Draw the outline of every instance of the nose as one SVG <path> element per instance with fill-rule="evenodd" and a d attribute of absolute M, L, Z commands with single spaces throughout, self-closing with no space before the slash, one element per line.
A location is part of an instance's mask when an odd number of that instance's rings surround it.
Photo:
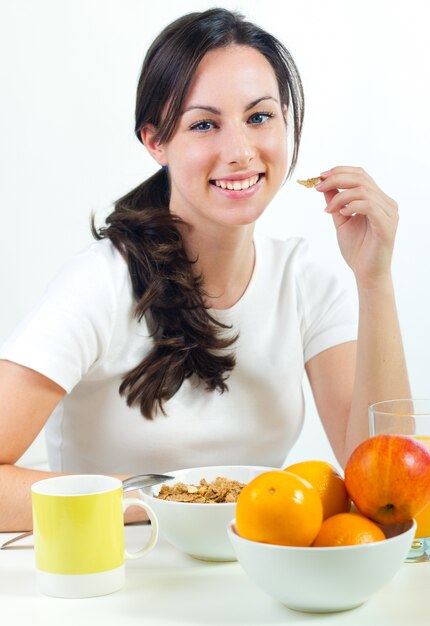
<path fill-rule="evenodd" d="M 225 160 L 230 164 L 246 165 L 255 157 L 255 147 L 249 135 L 250 130 L 242 126 L 238 127 L 230 128 L 226 129 L 226 134 L 224 138 L 224 150 Z"/>

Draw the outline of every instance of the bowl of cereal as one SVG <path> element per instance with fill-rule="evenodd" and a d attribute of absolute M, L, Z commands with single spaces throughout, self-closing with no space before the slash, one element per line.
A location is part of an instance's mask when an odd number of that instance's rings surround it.
<path fill-rule="evenodd" d="M 160 532 L 173 546 L 195 558 L 212 561 L 235 561 L 236 556 L 227 533 L 227 525 L 235 517 L 236 501 L 243 486 L 261 473 L 274 469 L 269 467 L 230 465 L 192 468 L 165 472 L 174 478 L 166 484 L 145 488 L 141 491 L 143 499 L 153 508 L 158 520 Z"/>

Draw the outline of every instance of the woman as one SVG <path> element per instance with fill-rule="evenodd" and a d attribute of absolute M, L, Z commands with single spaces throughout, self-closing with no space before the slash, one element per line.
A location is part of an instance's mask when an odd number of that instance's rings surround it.
<path fill-rule="evenodd" d="M 275 38 L 228 10 L 214 9 L 184 16 L 167 27 L 150 47 L 143 65 L 137 93 L 136 134 L 160 167 L 156 174 L 119 200 L 91 247 L 66 264 L 39 304 L 0 350 L 0 531 L 31 528 L 30 485 L 37 479 L 60 472 L 100 472 L 124 475 L 192 466 L 229 463 L 279 466 L 299 435 L 303 423 L 302 376 L 306 369 L 322 422 L 339 461 L 344 464 L 353 448 L 367 436 L 367 404 L 409 392 L 390 271 L 398 208 L 360 167 L 335 167 L 322 173 L 318 191 L 323 193 L 335 225 L 342 254 L 355 274 L 359 297 L 358 339 L 353 315 L 335 279 L 318 268 L 310 258 L 303 240 L 278 241 L 255 235 L 253 227 L 296 164 L 303 116 L 303 97 L 300 78 L 291 56 Z M 45 424 L 51 473 L 18 468 L 15 464 Z M 288 132 L 294 133 L 294 153 L 287 154 Z"/>

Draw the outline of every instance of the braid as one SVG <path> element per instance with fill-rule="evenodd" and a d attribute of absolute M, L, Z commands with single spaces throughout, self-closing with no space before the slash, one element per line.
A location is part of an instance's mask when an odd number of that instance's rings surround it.
<path fill-rule="evenodd" d="M 124 377 L 119 392 L 126 397 L 128 406 L 139 406 L 143 416 L 151 420 L 158 410 L 164 413 L 164 403 L 175 395 L 184 381 L 194 375 L 204 384 L 207 390 L 223 392 L 227 390 L 226 378 L 235 365 L 234 355 L 225 353 L 225 349 L 233 344 L 237 337 L 226 337 L 223 331 L 229 327 L 216 320 L 205 305 L 202 278 L 193 273 L 194 262 L 188 259 L 177 223 L 181 222 L 179 218 L 172 216 L 167 207 L 169 192 L 166 174 L 161 170 L 115 203 L 115 210 L 106 220 L 107 227 L 102 228 L 97 232 L 93 225 L 93 234 L 99 239 L 108 237 L 127 261 L 136 303 L 135 316 L 140 322 L 144 316 L 154 344 L 148 355 Z"/>

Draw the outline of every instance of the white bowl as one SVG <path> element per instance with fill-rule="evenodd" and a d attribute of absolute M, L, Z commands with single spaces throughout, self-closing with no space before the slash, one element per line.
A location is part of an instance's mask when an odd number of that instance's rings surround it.
<path fill-rule="evenodd" d="M 267 544 L 244 539 L 237 534 L 234 520 L 228 525 L 228 534 L 234 548 L 238 561 L 248 576 L 265 592 L 291 609 L 308 612 L 329 612 L 346 610 L 359 606 L 391 580 L 407 557 L 415 532 L 416 524 L 413 520 L 389 531 L 387 526 L 382 527 L 385 533 L 394 532 L 395 536 L 379 542 L 351 546 L 331 547 L 293 547 Z"/>
<path fill-rule="evenodd" d="M 142 489 L 143 499 L 152 507 L 158 519 L 160 533 L 176 548 L 198 559 L 217 561 L 235 561 L 236 557 L 231 543 L 227 534 L 227 525 L 235 516 L 236 503 L 184 503 L 157 499 L 156 497 L 162 485 Z M 171 486 L 178 482 L 198 485 L 203 477 L 209 482 L 220 476 L 247 483 L 260 474 L 275 469 L 271 467 L 227 465 L 194 468 L 165 472 L 169 475 L 174 476 L 174 480 L 165 483 Z"/>

